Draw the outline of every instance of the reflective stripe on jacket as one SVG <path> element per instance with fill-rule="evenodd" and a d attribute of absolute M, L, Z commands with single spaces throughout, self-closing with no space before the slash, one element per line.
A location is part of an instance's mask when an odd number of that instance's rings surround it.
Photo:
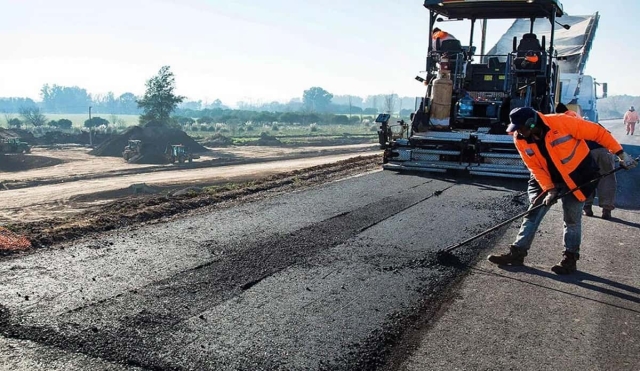
<path fill-rule="evenodd" d="M 590 140 L 598 143 L 614 153 L 622 152 L 622 147 L 605 128 L 599 125 L 579 118 L 564 114 L 555 114 L 543 115 L 538 113 L 542 121 L 549 129 L 545 136 L 544 141 L 548 150 L 549 156 L 558 170 L 567 186 L 572 189 L 593 179 L 591 166 L 592 160 L 589 156 L 589 149 L 584 140 Z M 514 142 L 519 153 L 528 169 L 544 191 L 555 188 L 548 169 L 546 161 L 535 143 L 528 143 L 526 139 L 519 138 L 517 132 L 514 132 Z M 579 201 L 586 201 L 585 194 L 578 189 L 573 193 Z"/>

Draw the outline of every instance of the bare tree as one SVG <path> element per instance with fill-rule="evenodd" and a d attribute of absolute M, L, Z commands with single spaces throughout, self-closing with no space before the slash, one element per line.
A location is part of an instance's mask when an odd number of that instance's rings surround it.
<path fill-rule="evenodd" d="M 386 95 L 384 98 L 384 102 L 385 112 L 388 112 L 389 114 L 393 114 L 394 110 L 395 102 L 395 94 L 391 93 L 393 94 Z"/>
<path fill-rule="evenodd" d="M 40 112 L 39 108 L 35 107 L 23 107 L 19 109 L 20 116 L 21 115 L 25 122 L 25 123 L 33 125 L 35 127 L 39 127 L 46 124 L 47 118 Z"/>

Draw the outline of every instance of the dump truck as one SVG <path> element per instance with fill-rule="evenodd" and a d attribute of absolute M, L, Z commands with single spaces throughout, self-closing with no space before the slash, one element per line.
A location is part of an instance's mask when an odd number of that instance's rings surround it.
<path fill-rule="evenodd" d="M 133 162 L 142 155 L 142 140 L 128 140 L 127 144 L 124 148 L 122 154 L 124 160 L 128 162 Z"/>
<path fill-rule="evenodd" d="M 27 143 L 20 140 L 20 138 L 7 138 L 3 139 L 0 139 L 0 153 L 15 153 L 22 154 L 31 152 L 31 148 Z"/>
<path fill-rule="evenodd" d="M 426 77 L 416 76 L 427 87 L 425 96 L 416 100 L 416 111 L 412 114 L 410 128 L 403 137 L 397 138 L 388 121 L 380 117 L 379 143 L 383 149 L 383 168 L 390 170 L 405 170 L 435 172 L 457 171 L 475 175 L 528 179 L 530 175 L 515 147 L 512 136 L 506 133 L 510 110 L 519 107 L 531 107 L 544 114 L 553 113 L 559 100 L 562 62 L 585 65 L 585 54 L 591 46 L 592 36 L 585 37 L 583 32 L 576 30 L 566 37 L 568 41 L 576 32 L 585 39 L 582 49 L 574 47 L 574 51 L 565 51 L 563 58 L 559 58 L 556 41 L 561 32 L 568 32 L 571 27 L 563 22 L 567 17 L 559 0 L 424 0 L 424 6 L 429 12 L 429 36 L 438 22 L 456 21 L 469 23 L 468 45 L 463 45 L 460 40 L 437 40 L 429 43 L 426 64 Z M 513 19 L 514 23 L 494 48 L 484 53 L 486 22 Z M 481 51 L 474 44 L 474 32 L 478 21 L 482 22 Z"/>

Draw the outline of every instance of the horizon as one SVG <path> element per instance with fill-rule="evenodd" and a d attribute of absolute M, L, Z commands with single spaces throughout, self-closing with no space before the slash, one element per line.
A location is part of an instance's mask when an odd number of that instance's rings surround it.
<path fill-rule="evenodd" d="M 0 16 L 0 31 L 8 51 L 0 57 L 0 97 L 27 97 L 41 102 L 40 90 L 44 84 L 84 88 L 94 97 L 112 92 L 117 96 L 127 92 L 140 96 L 144 94 L 146 82 L 164 65 L 170 66 L 176 80 L 176 94 L 186 96 L 186 101 L 212 102 L 219 98 L 225 106 L 235 107 L 241 102 L 257 105 L 273 102 L 286 103 L 302 97 L 303 91 L 316 85 L 336 96 L 347 95 L 364 98 L 368 96 L 396 94 L 400 97 L 416 97 L 425 95 L 425 87 L 413 79 L 424 69 L 428 36 L 428 12 L 419 1 L 398 4 L 390 0 L 350 1 L 329 0 L 321 4 L 301 4 L 293 0 L 274 0 L 266 4 L 256 4 L 248 0 L 237 0 L 233 4 L 198 0 L 144 0 L 134 3 L 115 0 L 107 6 L 93 5 L 75 0 L 62 0 L 55 3 L 44 2 L 0 0 L 3 9 L 11 9 Z M 566 14 L 573 15 L 600 13 L 601 18 L 585 73 L 609 84 L 609 95 L 640 95 L 634 80 L 611 66 L 613 54 L 632 60 L 640 56 L 634 45 L 635 40 L 624 26 L 633 23 L 634 10 L 640 10 L 640 5 L 629 0 L 610 0 L 606 10 L 575 0 L 564 0 L 563 4 Z M 513 20 L 487 22 L 487 49 L 494 45 Z M 468 22 L 449 22 L 440 27 L 464 40 L 468 32 Z"/>

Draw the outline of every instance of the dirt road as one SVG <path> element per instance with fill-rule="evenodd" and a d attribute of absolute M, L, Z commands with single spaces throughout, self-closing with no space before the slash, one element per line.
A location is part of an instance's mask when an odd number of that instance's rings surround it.
<path fill-rule="evenodd" d="M 144 183 L 149 186 L 162 186 L 179 185 L 184 186 L 243 181 L 260 178 L 273 174 L 334 162 L 359 155 L 379 153 L 370 145 L 350 145 L 352 146 L 287 148 L 271 147 L 237 147 L 217 150 L 197 161 L 215 161 L 222 158 L 242 159 L 239 165 L 184 169 L 169 165 L 161 166 L 128 164 L 117 158 L 89 156 L 86 148 L 71 148 L 62 150 L 34 149 L 35 154 L 63 159 L 65 163 L 49 168 L 37 169 L 15 173 L 0 173 L 0 181 L 18 181 L 36 183 L 46 180 L 50 184 L 0 191 L 0 225 L 17 221 L 34 221 L 58 217 L 66 217 L 87 209 L 133 193 L 126 189 L 134 184 Z M 104 191 L 125 190 L 119 193 L 115 192 L 104 195 Z M 97 195 L 94 197 L 78 197 L 84 195 Z M 349 154 L 330 155 L 334 152 Z M 275 161 L 263 161 L 270 158 Z M 72 181 L 64 181 L 73 177 Z"/>

